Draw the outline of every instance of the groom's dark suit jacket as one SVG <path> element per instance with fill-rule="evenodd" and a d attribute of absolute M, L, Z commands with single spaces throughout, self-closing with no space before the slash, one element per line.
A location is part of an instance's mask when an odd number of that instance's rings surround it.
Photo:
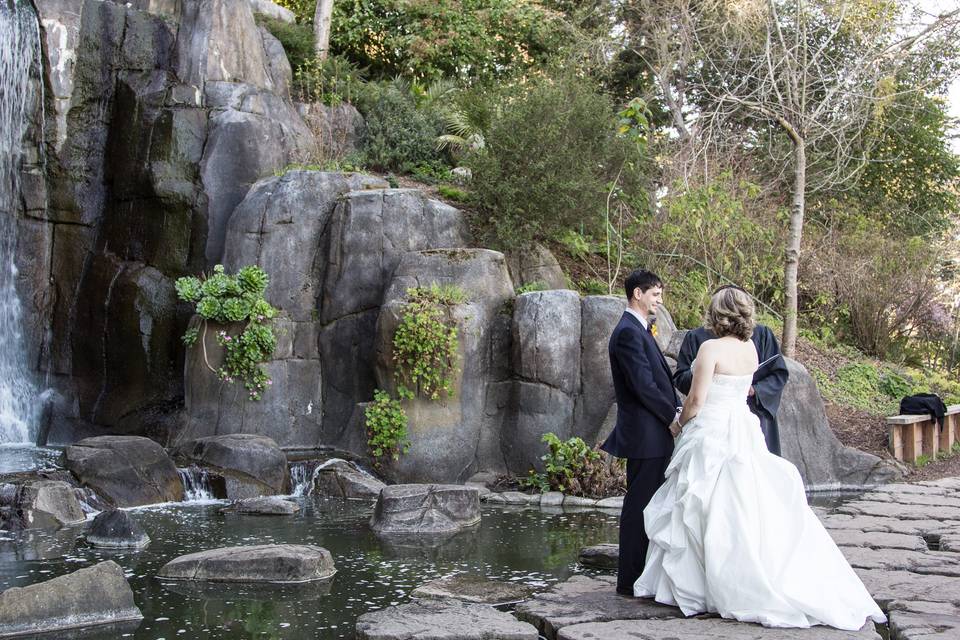
<path fill-rule="evenodd" d="M 678 398 L 674 389 L 670 369 L 652 334 L 632 314 L 625 312 L 610 337 L 608 349 L 618 410 L 616 426 L 600 448 L 615 457 L 638 459 L 669 457 L 673 450 L 673 440 L 668 427 L 675 417 Z"/>

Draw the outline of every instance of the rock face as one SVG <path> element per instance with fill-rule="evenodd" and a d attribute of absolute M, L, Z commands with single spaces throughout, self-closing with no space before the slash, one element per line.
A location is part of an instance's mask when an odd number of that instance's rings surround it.
<path fill-rule="evenodd" d="M 363 614 L 357 619 L 356 632 L 358 640 L 537 640 L 538 636 L 536 629 L 530 625 L 519 621 L 509 614 L 485 605 L 464 603 L 454 600 L 425 600 Z"/>
<path fill-rule="evenodd" d="M 475 489 L 458 485 L 392 485 L 384 488 L 377 502 L 370 526 L 377 534 L 406 536 L 410 535 L 451 534 L 480 522 L 480 513 L 478 493 Z"/>
<path fill-rule="evenodd" d="M 92 567 L 81 569 L 70 574 L 21 588 L 15 587 L 0 593 L 0 636 L 21 635 L 112 623 L 128 620 L 140 620 L 143 616 L 134 603 L 133 592 L 126 580 L 121 567 L 112 561 L 104 561 Z"/>
<path fill-rule="evenodd" d="M 457 326 L 459 370 L 453 374 L 453 396 L 436 401 L 418 398 L 405 403 L 409 426 L 410 449 L 399 460 L 385 462 L 384 475 L 393 482 L 464 481 L 483 466 L 494 463 L 503 456 L 500 429 L 509 392 L 509 318 L 505 313 L 505 305 L 513 294 L 503 255 L 497 252 L 477 249 L 439 250 L 406 253 L 398 265 L 386 294 L 377 324 L 377 381 L 380 388 L 393 389 L 395 385 L 392 339 L 401 317 L 409 289 L 437 284 L 457 286 L 465 293 L 465 301 L 448 310 L 450 326 Z"/>
<path fill-rule="evenodd" d="M 284 493 L 289 484 L 289 475 L 286 456 L 273 440 L 265 436 L 249 434 L 231 434 L 233 435 L 212 436 L 189 441 L 179 447 L 177 453 L 191 462 L 213 469 L 224 477 L 228 499 L 250 498 L 265 495 L 275 495 Z"/>
<path fill-rule="evenodd" d="M 150 541 L 149 537 L 137 521 L 132 518 L 126 511 L 117 510 L 103 511 L 95 517 L 86 535 L 87 542 L 95 547 L 114 548 L 130 548 L 139 549 L 145 547 Z"/>
<path fill-rule="evenodd" d="M 381 491 L 386 485 L 381 481 L 360 469 L 356 464 L 341 459 L 333 459 L 322 464 L 315 470 L 313 478 L 313 486 L 310 494 L 316 496 L 363 500 L 376 500 L 379 496 Z"/>
<path fill-rule="evenodd" d="M 354 106 L 346 101 L 336 106 L 329 106 L 319 103 L 297 103 L 296 107 L 299 113 L 316 138 L 318 146 L 323 157 L 331 159 L 342 158 L 358 150 L 364 127 L 364 119 Z"/>
<path fill-rule="evenodd" d="M 117 508 L 183 500 L 184 490 L 176 466 L 161 446 L 147 438 L 135 436 L 99 436 L 84 439 L 66 448 L 63 455 L 64 466 L 76 476 L 81 483 L 91 488 Z"/>
<path fill-rule="evenodd" d="M 204 270 L 222 259 L 228 218 L 254 182 L 292 162 L 306 161 L 315 149 L 313 136 L 289 99 L 289 66 L 273 39 L 264 37 L 253 19 L 252 2 L 229 0 L 107 2 L 43 0 L 36 2 L 44 44 L 42 65 L 51 107 L 47 112 L 46 141 L 45 165 L 26 166 L 21 242 L 37 249 L 18 259 L 24 278 L 20 299 L 40 301 L 26 306 L 30 362 L 39 362 L 59 393 L 54 405 L 50 441 L 71 442 L 81 433 L 116 431 L 165 435 L 177 423 L 168 406 L 182 393 L 182 346 L 178 343 L 185 324 L 185 308 L 177 308 L 172 283 L 175 277 Z M 285 12 L 269 2 L 256 0 L 257 8 L 280 17 Z M 32 118 L 40 125 L 39 103 Z"/>
<path fill-rule="evenodd" d="M 831 430 L 820 394 L 813 379 L 802 365 L 788 358 L 789 380 L 783 392 L 778 419 L 783 456 L 797 466 L 807 487 L 818 487 L 859 486 L 880 484 L 898 479 L 901 475 L 900 471 L 890 463 L 870 454 L 842 445 Z"/>
<path fill-rule="evenodd" d="M 64 481 L 46 480 L 36 480 L 17 485 L 10 485 L 11 493 L 9 504 L 4 504 L 3 529 L 16 530 L 28 528 L 37 528 L 56 529 L 66 524 L 77 523 L 85 520 L 85 515 L 75 494 L 74 487 Z M 6 495 L 1 495 L 0 500 L 7 502 Z"/>
<path fill-rule="evenodd" d="M 269 497 L 251 498 L 238 501 L 223 511 L 228 511 L 240 514 L 257 515 L 292 515 L 300 511 L 300 506 L 289 500 L 285 500 L 275 496 Z"/>
<path fill-rule="evenodd" d="M 513 583 L 489 580 L 481 576 L 471 575 L 460 575 L 428 582 L 411 592 L 411 598 L 450 598 L 466 602 L 491 605 L 500 605 L 518 602 L 528 598 L 532 592 L 531 588 Z"/>
<path fill-rule="evenodd" d="M 331 554 L 325 548 L 309 545 L 259 545 L 261 546 L 229 547 L 204 551 L 179 557 L 163 566 L 158 573 L 159 577 L 167 579 L 219 582 L 260 582 L 293 583 L 306 582 L 331 578 L 336 572 Z"/>
<path fill-rule="evenodd" d="M 526 285 L 538 285 L 543 289 L 551 290 L 567 288 L 567 280 L 557 260 L 547 248 L 540 244 L 536 244 L 531 247 L 526 247 L 522 250 L 512 252 L 507 255 L 507 262 L 511 277 L 515 286 L 520 287 Z"/>

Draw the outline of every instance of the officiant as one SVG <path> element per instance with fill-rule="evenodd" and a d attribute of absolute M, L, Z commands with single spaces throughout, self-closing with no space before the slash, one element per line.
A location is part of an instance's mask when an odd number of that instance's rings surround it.
<path fill-rule="evenodd" d="M 757 323 L 752 336 L 752 341 L 757 351 L 760 365 L 754 375 L 748 399 L 748 404 L 751 410 L 759 419 L 768 450 L 777 455 L 781 455 L 777 416 L 783 389 L 788 379 L 788 370 L 777 340 L 770 328 Z M 702 343 L 715 337 L 711 332 L 703 327 L 687 332 L 684 338 L 677 359 L 677 365 L 673 378 L 675 387 L 685 395 L 689 393 L 693 377 L 691 366 Z M 717 289 L 714 294 L 726 288 L 743 289 L 734 285 L 727 285 Z"/>

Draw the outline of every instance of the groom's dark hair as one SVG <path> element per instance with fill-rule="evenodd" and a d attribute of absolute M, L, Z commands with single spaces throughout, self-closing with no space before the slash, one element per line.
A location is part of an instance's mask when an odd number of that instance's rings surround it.
<path fill-rule="evenodd" d="M 656 286 L 663 286 L 661 279 L 655 274 L 650 271 L 642 269 L 637 269 L 628 275 L 625 281 L 625 293 L 628 300 L 632 298 L 632 293 L 636 288 L 640 288 L 643 293 L 649 289 Z"/>

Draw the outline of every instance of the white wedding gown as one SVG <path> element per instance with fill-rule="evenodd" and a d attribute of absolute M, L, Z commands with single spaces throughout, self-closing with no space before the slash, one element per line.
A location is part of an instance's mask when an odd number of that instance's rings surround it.
<path fill-rule="evenodd" d="M 746 402 L 752 376 L 714 375 L 702 411 L 683 428 L 665 475 L 665 480 L 643 513 L 650 542 L 644 571 L 633 587 L 636 595 L 679 607 L 686 616 L 709 611 L 728 618 L 775 627 L 805 627 L 821 624 L 847 630 L 859 630 L 868 618 L 881 623 L 887 620 L 808 505 L 800 476 L 794 464 L 768 452 L 758 420 L 750 411 Z"/>

